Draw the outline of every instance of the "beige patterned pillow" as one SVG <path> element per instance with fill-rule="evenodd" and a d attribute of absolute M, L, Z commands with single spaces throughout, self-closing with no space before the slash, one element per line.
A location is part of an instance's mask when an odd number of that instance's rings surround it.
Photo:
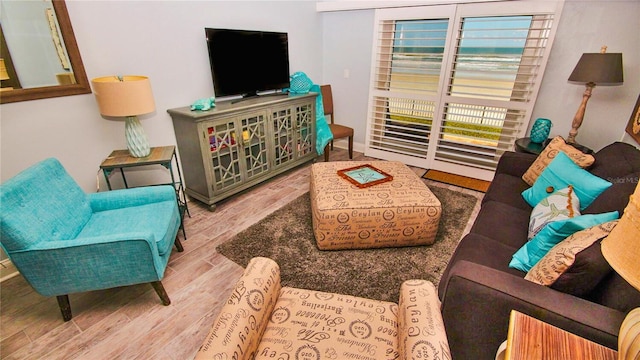
<path fill-rule="evenodd" d="M 590 246 L 597 241 L 608 236 L 611 231 L 617 224 L 618 220 L 607 222 L 575 233 L 556 245 L 537 263 L 531 268 L 525 277 L 525 279 L 542 285 L 549 286 L 555 283 L 558 278 L 566 272 L 574 263 L 576 259 L 576 255 Z"/>
<path fill-rule="evenodd" d="M 595 162 L 595 158 L 591 155 L 585 154 L 564 141 L 564 140 L 561 136 L 557 136 L 549 143 L 521 178 L 531 187 L 542 172 L 555 157 L 559 151 L 563 152 L 575 163 L 582 168 L 586 168 Z"/>

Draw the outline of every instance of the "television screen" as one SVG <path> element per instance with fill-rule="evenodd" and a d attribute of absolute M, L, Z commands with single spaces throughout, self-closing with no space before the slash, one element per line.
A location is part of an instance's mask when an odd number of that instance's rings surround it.
<path fill-rule="evenodd" d="M 205 28 L 207 42 L 215 95 L 217 97 L 239 95 L 245 97 L 258 95 L 256 92 L 280 89 L 289 87 L 288 33 L 224 29 Z"/>

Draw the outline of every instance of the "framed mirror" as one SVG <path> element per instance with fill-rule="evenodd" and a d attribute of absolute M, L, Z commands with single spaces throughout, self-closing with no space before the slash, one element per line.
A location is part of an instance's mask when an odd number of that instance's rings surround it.
<path fill-rule="evenodd" d="M 0 22 L 0 90 L 0 103 L 6 103 L 91 93 L 91 89 L 85 71 L 64 0 L 30 1 L 4 1 L 0 2 L 2 8 L 2 22 Z M 25 27 L 34 30 L 35 34 L 23 31 Z M 34 65 L 35 60 L 47 62 Z M 35 76 L 40 71 L 46 71 L 46 73 Z M 34 5 L 41 8 L 34 9 Z"/>

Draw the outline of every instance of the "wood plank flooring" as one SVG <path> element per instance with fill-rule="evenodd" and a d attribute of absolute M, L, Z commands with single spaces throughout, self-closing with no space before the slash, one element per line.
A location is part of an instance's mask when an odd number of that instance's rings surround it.
<path fill-rule="evenodd" d="M 208 212 L 208 207 L 194 200 L 189 202 L 190 216 L 185 219 L 187 239 L 179 235 L 185 249 L 183 253 L 173 252 L 162 282 L 172 301 L 171 305 L 163 306 L 151 285 L 145 284 L 69 295 L 74 318 L 68 322 L 63 322 L 55 297 L 47 298 L 34 292 L 20 275 L 0 283 L 0 359 L 164 359 L 179 360 L 193 358 L 211 326 L 215 317 L 243 269 L 215 251 L 216 246 L 309 190 L 309 163 L 217 204 L 216 212 Z M 347 160 L 347 151 L 336 148 L 331 154 L 331 161 Z M 482 198 L 482 193 L 433 182 L 428 185 L 455 189 Z M 464 233 L 468 230 L 479 209 L 477 205 Z M 368 160 L 362 153 L 354 153 L 354 160 Z M 420 177 L 425 169 L 413 168 Z"/>

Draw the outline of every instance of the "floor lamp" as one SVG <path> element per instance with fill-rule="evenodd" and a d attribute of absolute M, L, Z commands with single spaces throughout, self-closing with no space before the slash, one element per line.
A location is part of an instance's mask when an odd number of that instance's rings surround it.
<path fill-rule="evenodd" d="M 108 76 L 98 78 L 91 80 L 93 89 L 100 111 L 103 116 L 119 117 L 126 117 L 125 132 L 127 147 L 132 157 L 147 157 L 150 153 L 150 147 L 143 128 L 138 119 L 137 115 L 147 114 L 155 111 L 155 105 L 149 79 L 144 76 Z"/>
<path fill-rule="evenodd" d="M 568 81 L 572 83 L 585 84 L 586 88 L 580 105 L 576 113 L 572 122 L 572 127 L 566 142 L 572 144 L 576 143 L 575 139 L 579 128 L 582 124 L 587 103 L 591 95 L 593 89 L 596 85 L 607 86 L 621 85 L 623 81 L 622 53 L 606 53 L 606 46 L 603 46 L 600 53 L 585 53 L 583 54 L 569 77 Z"/>

